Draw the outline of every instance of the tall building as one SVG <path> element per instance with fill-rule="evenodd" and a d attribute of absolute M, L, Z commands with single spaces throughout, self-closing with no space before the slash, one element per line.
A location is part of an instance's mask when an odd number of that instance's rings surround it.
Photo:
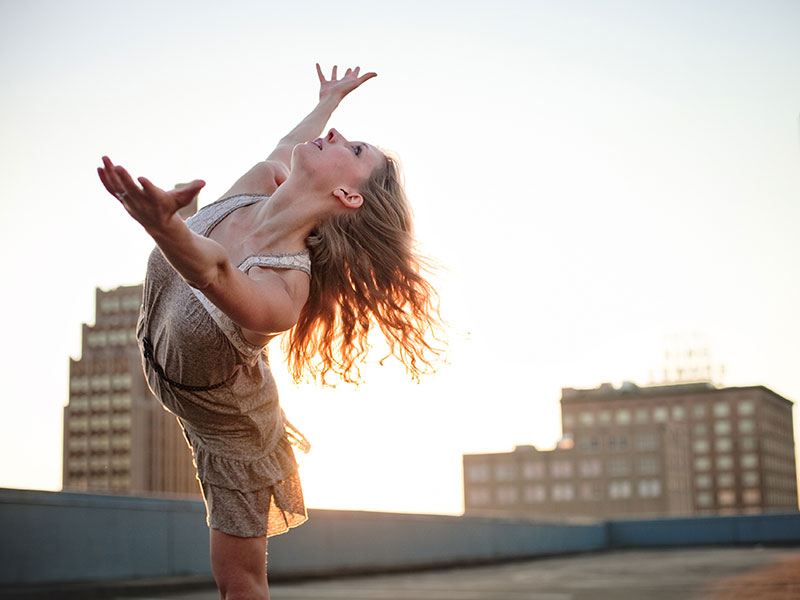
<path fill-rule="evenodd" d="M 628 382 L 616 389 L 610 384 L 587 390 L 563 388 L 561 402 L 563 437 L 557 450 L 542 452 L 532 447 L 517 447 L 513 453 L 464 455 L 465 513 L 470 514 L 514 515 L 538 517 L 573 517 L 658 516 L 690 514 L 723 514 L 795 511 L 798 505 L 791 402 L 763 386 L 717 388 L 708 383 L 640 387 Z"/>
<path fill-rule="evenodd" d="M 191 453 L 174 417 L 165 411 L 148 389 L 144 376 L 135 333 L 143 289 L 141 285 L 116 288 L 110 291 L 96 290 L 96 313 L 94 325 L 83 324 L 81 358 L 70 360 L 70 380 L 69 401 L 64 410 L 63 489 L 73 491 L 137 493 L 168 493 L 199 495 Z"/>

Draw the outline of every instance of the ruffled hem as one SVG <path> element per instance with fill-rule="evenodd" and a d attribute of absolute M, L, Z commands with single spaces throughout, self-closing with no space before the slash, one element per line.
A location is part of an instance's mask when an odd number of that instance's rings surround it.
<path fill-rule="evenodd" d="M 299 475 L 296 473 L 287 479 L 278 483 L 271 487 L 251 492 L 243 492 L 220 487 L 205 482 L 202 487 L 207 510 L 207 522 L 210 527 L 234 536 L 247 538 L 279 535 L 305 522 L 307 517 Z"/>
<path fill-rule="evenodd" d="M 200 481 L 219 487 L 242 492 L 249 492 L 268 488 L 288 479 L 297 472 L 298 466 L 289 437 L 285 436 L 279 440 L 273 451 L 262 457 L 252 460 L 235 458 L 211 453 L 200 444 L 192 444 L 195 464 Z"/>

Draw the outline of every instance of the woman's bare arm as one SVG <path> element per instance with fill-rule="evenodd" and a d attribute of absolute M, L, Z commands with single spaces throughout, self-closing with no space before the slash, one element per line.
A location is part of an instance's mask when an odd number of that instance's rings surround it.
<path fill-rule="evenodd" d="M 315 108 L 281 140 L 265 161 L 257 164 L 234 184 L 222 197 L 227 197 L 239 194 L 252 193 L 271 195 L 274 191 L 288 176 L 291 166 L 292 151 L 297 144 L 314 140 L 321 135 L 329 119 L 344 97 L 377 74 L 372 71 L 359 76 L 360 66 L 353 69 L 348 68 L 341 79 L 337 79 L 337 66 L 333 67 L 330 79 L 326 79 L 318 63 L 316 67 L 320 84 L 319 101 Z"/>
<path fill-rule="evenodd" d="M 169 191 L 162 190 L 141 176 L 136 184 L 124 168 L 113 164 L 108 157 L 103 157 L 103 166 L 97 170 L 101 180 L 109 192 L 118 198 L 130 215 L 141 224 L 154 240 L 165 257 L 177 272 L 191 285 L 203 291 L 210 300 L 242 328 L 264 334 L 277 333 L 291 328 L 296 321 L 303 303 L 293 296 L 282 278 L 273 273 L 264 273 L 256 278 L 250 277 L 232 265 L 228 254 L 224 247 L 215 241 L 192 232 L 177 213 L 179 209 L 189 203 L 205 183 L 197 179 L 183 188 Z"/>

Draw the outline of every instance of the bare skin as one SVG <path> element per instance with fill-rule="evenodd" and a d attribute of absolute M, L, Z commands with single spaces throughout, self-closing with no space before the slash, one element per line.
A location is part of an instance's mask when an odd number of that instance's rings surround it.
<path fill-rule="evenodd" d="M 265 344 L 278 333 L 290 329 L 296 322 L 309 294 L 309 277 L 301 271 L 255 267 L 245 274 L 236 267 L 248 255 L 275 252 L 293 252 L 305 249 L 305 240 L 317 223 L 334 215 L 358 209 L 363 201 L 358 188 L 385 159 L 378 149 L 366 143 L 349 141 L 332 128 L 323 139 L 318 137 L 335 109 L 344 97 L 376 74 L 359 75 L 359 68 L 348 69 L 340 80 L 335 66 L 328 80 L 317 65 L 320 88 L 319 104 L 292 131 L 283 138 L 265 161 L 257 164 L 240 178 L 223 197 L 247 193 L 271 196 L 265 200 L 234 211 L 216 226 L 208 238 L 193 233 L 176 212 L 187 205 L 206 183 L 196 180 L 178 189 L 164 191 L 142 176 L 135 181 L 124 168 L 105 157 L 97 173 L 105 187 L 154 240 L 167 260 L 180 275 L 241 327 L 245 338 L 253 344 Z M 240 538 L 212 529 L 210 535 L 212 570 L 223 600 L 269 598 L 265 565 L 266 537 Z"/>

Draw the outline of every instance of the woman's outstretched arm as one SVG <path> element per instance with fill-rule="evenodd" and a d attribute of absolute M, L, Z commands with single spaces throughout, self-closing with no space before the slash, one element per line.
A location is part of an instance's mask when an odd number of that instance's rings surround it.
<path fill-rule="evenodd" d="M 201 180 L 196 180 L 179 189 L 168 191 L 162 190 L 143 177 L 138 178 L 138 185 L 123 167 L 113 164 L 108 157 L 103 157 L 103 166 L 97 169 L 99 176 L 106 189 L 119 200 L 130 215 L 139 222 L 154 240 L 164 256 L 178 273 L 192 286 L 202 290 L 205 296 L 241 327 L 262 334 L 278 333 L 293 327 L 303 303 L 295 298 L 283 279 L 273 273 L 265 272 L 257 279 L 250 277 L 232 265 L 227 250 L 215 241 L 192 232 L 176 211 L 189 203 L 205 184 Z"/>
<path fill-rule="evenodd" d="M 321 135 L 329 119 L 344 97 L 377 74 L 372 72 L 359 76 L 360 66 L 354 69 L 348 68 L 341 79 L 337 79 L 337 66 L 333 67 L 330 79 L 326 79 L 319 64 L 315 64 L 320 84 L 319 101 L 316 107 L 299 124 L 280 140 L 278 145 L 269 156 L 267 160 L 275 160 L 290 168 L 291 154 L 293 149 L 297 144 L 313 140 Z"/>
<path fill-rule="evenodd" d="M 319 64 L 316 67 L 320 84 L 318 104 L 304 119 L 285 136 L 281 140 L 265 161 L 257 164 L 237 181 L 232 188 L 225 193 L 223 197 L 249 193 L 271 195 L 274 191 L 288 176 L 291 166 L 292 151 L 297 144 L 314 140 L 321 135 L 329 119 L 344 97 L 377 74 L 373 72 L 360 75 L 360 66 L 354 69 L 348 68 L 341 79 L 337 79 L 337 66 L 333 67 L 330 79 L 326 79 Z"/>

